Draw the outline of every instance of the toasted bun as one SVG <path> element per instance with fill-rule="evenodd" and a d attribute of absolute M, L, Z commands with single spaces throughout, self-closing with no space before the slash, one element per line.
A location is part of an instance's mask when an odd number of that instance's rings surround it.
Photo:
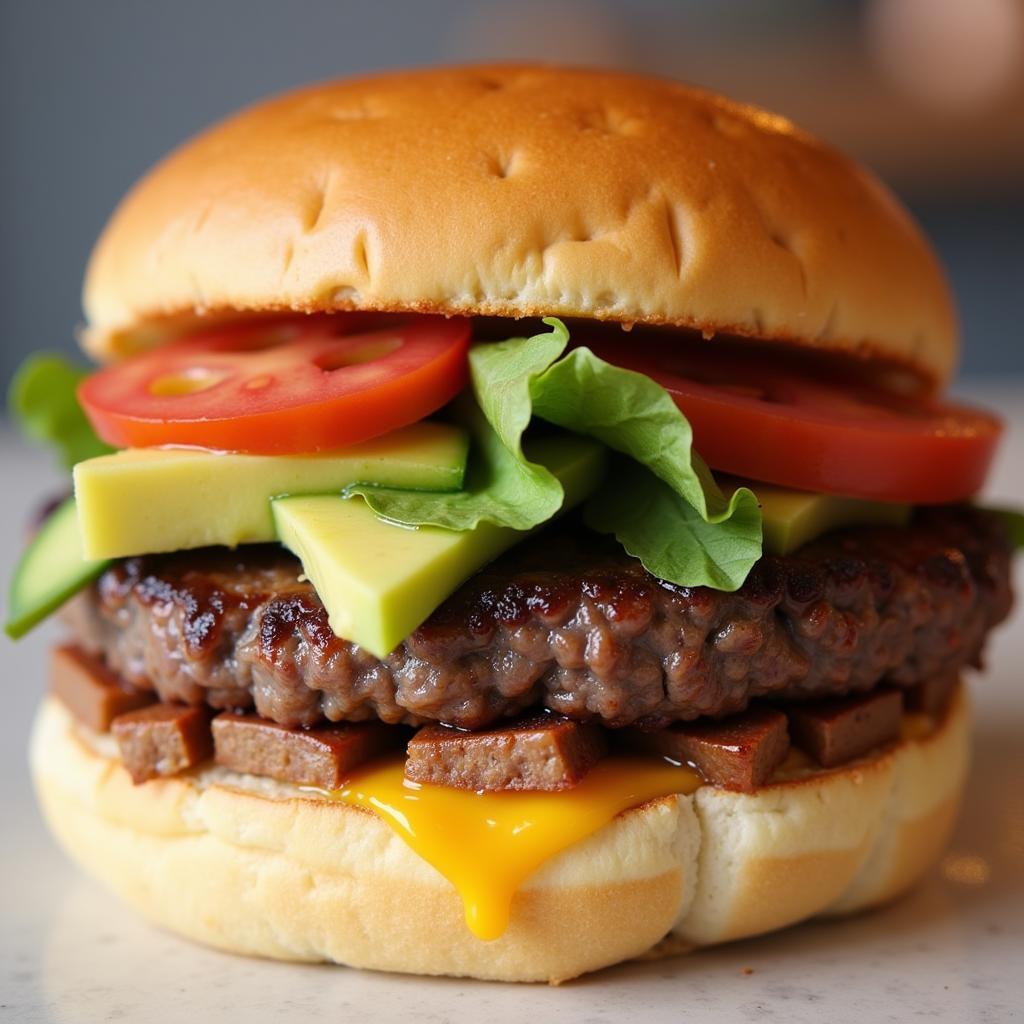
<path fill-rule="evenodd" d="M 92 256 L 85 283 L 86 346 L 103 359 L 157 343 L 194 315 L 271 310 L 397 310 L 514 317 L 553 315 L 691 328 L 885 356 L 910 365 L 939 383 L 949 377 L 956 356 L 956 326 L 949 293 L 932 251 L 911 219 L 873 175 L 781 118 L 669 80 L 618 73 L 525 66 L 481 66 L 392 74 L 320 85 L 262 103 L 205 132 L 174 153 L 139 183 L 114 214 Z"/>
<path fill-rule="evenodd" d="M 72 856 L 150 919 L 178 933 L 230 951 L 290 960 L 333 961 L 365 968 L 515 981 L 561 981 L 636 956 L 763 933 L 818 914 L 849 912 L 889 900 L 917 880 L 940 853 L 954 819 L 967 766 L 969 715 L 963 692 L 936 731 L 835 771 L 800 775 L 745 796 L 705 786 L 692 797 L 668 797 L 624 813 L 594 835 L 558 856 L 528 880 L 513 902 L 511 926 L 502 938 L 485 944 L 468 933 L 455 889 L 374 815 L 279 784 L 214 768 L 136 787 L 102 737 L 85 735 L 55 698 L 47 700 L 36 719 L 31 768 L 49 825 Z"/>

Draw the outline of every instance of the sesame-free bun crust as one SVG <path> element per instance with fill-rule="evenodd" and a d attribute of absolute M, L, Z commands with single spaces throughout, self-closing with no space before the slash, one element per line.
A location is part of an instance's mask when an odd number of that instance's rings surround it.
<path fill-rule="evenodd" d="M 86 348 L 105 360 L 160 342 L 198 314 L 228 315 L 252 311 L 392 310 L 515 317 L 550 315 L 676 326 L 891 357 L 942 383 L 953 370 L 957 329 L 950 296 L 932 251 L 909 216 L 874 176 L 782 118 L 669 80 L 621 73 L 515 65 L 465 67 L 391 74 L 319 85 L 261 103 L 215 126 L 174 152 L 128 193 L 96 245 L 85 280 Z"/>
<path fill-rule="evenodd" d="M 666 797 L 620 815 L 603 829 L 554 858 L 527 881 L 513 902 L 510 928 L 497 942 L 479 942 L 467 930 L 456 890 L 373 814 L 265 780 L 212 768 L 134 787 L 106 737 L 85 734 L 55 698 L 46 699 L 35 722 L 31 753 L 34 781 L 46 819 L 70 855 L 151 920 L 187 937 L 233 952 L 297 961 L 332 961 L 364 968 L 514 981 L 560 981 L 634 957 L 764 933 L 819 914 L 846 913 L 887 901 L 912 885 L 940 854 L 954 819 L 967 767 L 969 715 L 963 692 L 936 731 L 834 771 L 796 774 L 748 796 L 703 786 L 691 797 Z"/>

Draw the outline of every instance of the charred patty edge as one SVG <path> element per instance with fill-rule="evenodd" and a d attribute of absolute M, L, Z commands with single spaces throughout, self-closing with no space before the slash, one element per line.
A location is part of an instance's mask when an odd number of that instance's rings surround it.
<path fill-rule="evenodd" d="M 127 559 L 113 565 L 76 601 L 68 617 L 77 640 L 135 687 L 155 690 L 161 699 L 257 713 L 287 726 L 373 719 L 414 725 L 434 721 L 473 729 L 537 706 L 580 720 L 657 728 L 676 721 L 733 714 L 758 697 L 795 700 L 866 691 L 881 683 L 905 688 L 979 662 L 987 633 L 1010 611 L 1010 545 L 998 517 L 967 506 L 920 510 L 909 527 L 867 527 L 838 530 L 785 557 L 765 556 L 736 593 L 673 586 L 655 579 L 613 542 L 566 523 L 528 540 L 469 580 L 396 650 L 382 660 L 333 634 L 324 607 L 295 559 L 277 546 L 203 550 Z"/>

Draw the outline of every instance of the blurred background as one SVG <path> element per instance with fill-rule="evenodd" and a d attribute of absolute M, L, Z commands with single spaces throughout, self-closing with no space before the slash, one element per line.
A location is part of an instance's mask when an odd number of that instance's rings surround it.
<path fill-rule="evenodd" d="M 650 0 L 372 0 L 181 0 L 158 4 L 124 0 L 0 0 L 0 375 L 3 387 L 23 354 L 38 347 L 73 351 L 73 334 L 80 317 L 78 287 L 92 242 L 121 194 L 161 155 L 201 127 L 260 96 L 311 80 L 401 66 L 498 58 L 612 65 L 672 75 L 774 109 L 872 165 L 910 204 L 941 251 L 957 293 L 965 334 L 964 379 L 1024 374 L 1024 343 L 1018 306 L 1024 292 L 1024 0 Z"/>

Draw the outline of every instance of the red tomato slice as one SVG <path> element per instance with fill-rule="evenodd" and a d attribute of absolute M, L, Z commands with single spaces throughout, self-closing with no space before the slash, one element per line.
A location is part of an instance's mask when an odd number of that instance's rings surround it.
<path fill-rule="evenodd" d="M 591 349 L 608 362 L 644 373 L 666 388 L 693 427 L 695 448 L 711 467 L 744 477 L 810 491 L 853 497 L 921 504 L 953 502 L 969 498 L 982 487 L 1002 430 L 1001 422 L 992 415 L 966 407 L 902 394 L 869 379 L 867 365 L 824 358 L 818 354 L 725 342 L 685 345 L 674 342 L 632 340 L 596 343 Z"/>
<path fill-rule="evenodd" d="M 78 396 L 97 433 L 108 443 L 124 448 L 175 445 L 265 454 L 300 453 L 334 449 L 372 438 L 423 418 L 450 401 L 466 385 L 470 321 L 419 316 L 367 332 L 367 318 L 342 314 L 271 320 L 223 327 L 186 338 L 102 370 L 82 382 Z"/>

